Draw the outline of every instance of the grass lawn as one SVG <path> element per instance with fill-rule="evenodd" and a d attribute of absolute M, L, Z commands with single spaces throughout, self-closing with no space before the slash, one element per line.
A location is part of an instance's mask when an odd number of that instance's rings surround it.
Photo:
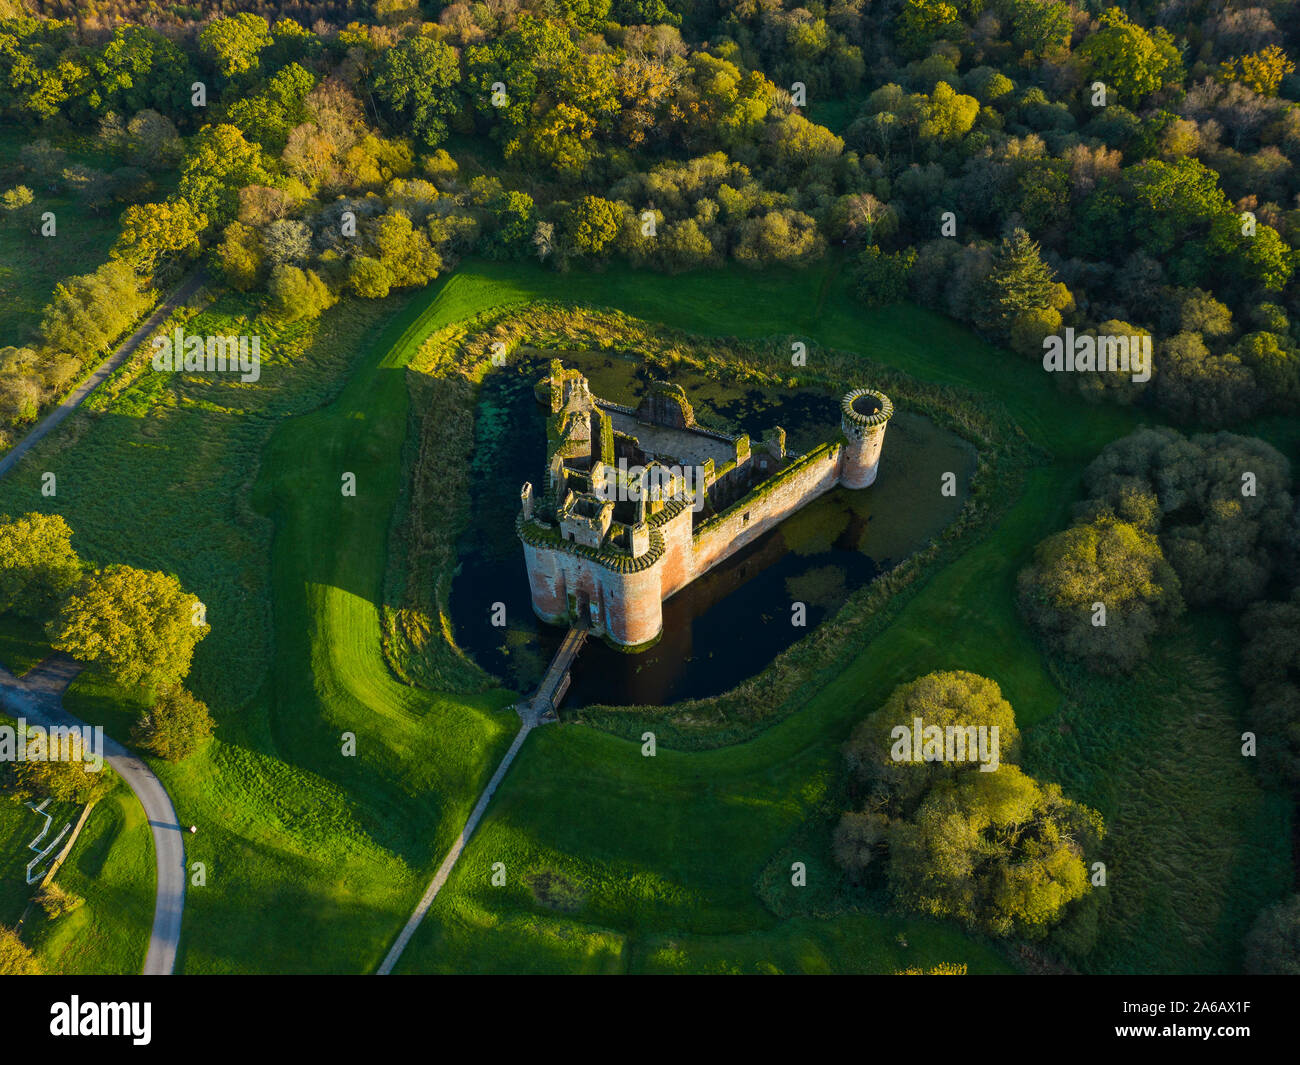
<path fill-rule="evenodd" d="M 52 922 L 37 907 L 24 925 L 24 938 L 35 947 L 45 971 L 69 974 L 136 974 L 142 971 L 153 919 L 155 898 L 155 868 L 152 835 L 142 808 L 124 783 L 95 805 L 71 854 L 55 878 L 63 888 L 86 899 L 86 904 Z"/>
<path fill-rule="evenodd" d="M 1054 721 L 1069 693 L 1052 675 L 1013 608 L 1013 578 L 1039 539 L 1063 526 L 1085 462 L 1141 420 L 1133 410 L 1089 405 L 1056 389 L 1033 364 L 991 347 L 944 319 L 911 306 L 869 311 L 854 305 L 834 262 L 810 273 L 728 271 L 669 278 L 623 270 L 559 275 L 528 266 L 474 263 L 424 292 L 376 305 L 341 304 L 315 325 L 273 330 L 246 301 L 226 297 L 209 309 L 213 333 L 264 330 L 265 365 L 258 384 L 146 373 L 98 413 L 78 415 L 0 485 L 0 511 L 53 510 L 67 517 L 84 558 L 168 569 L 206 602 L 214 633 L 200 646 L 190 684 L 218 718 L 217 740 L 187 764 L 157 767 L 184 821 L 201 826 L 186 857 L 208 863 L 208 885 L 188 893 L 180 967 L 185 971 L 372 971 L 383 956 L 517 726 L 505 691 L 469 697 L 423 691 L 394 681 L 380 653 L 382 582 L 409 415 L 405 367 L 428 332 L 489 308 L 536 299 L 578 299 L 705 335 L 757 338 L 799 335 L 887 362 L 917 377 L 992 393 L 1053 461 L 1035 468 L 998 527 L 921 585 L 886 628 L 803 708 L 743 745 L 642 758 L 638 745 L 585 726 L 548 727 L 532 735 L 399 968 L 405 971 L 602 971 L 723 970 L 892 971 L 903 966 L 965 961 L 974 972 L 1007 969 L 1001 950 L 954 927 L 857 912 L 779 919 L 757 893 L 764 869 L 832 795 L 842 738 L 900 682 L 935 669 L 964 667 L 997 679 L 1025 728 Z M 1221 840 L 1179 836 L 1201 797 L 1179 785 L 1123 840 L 1156 837 L 1182 868 L 1247 845 L 1252 826 L 1267 825 L 1255 898 L 1271 898 L 1285 889 L 1279 818 L 1252 781 L 1223 768 L 1217 779 L 1251 815 L 1223 823 Z M 129 695 L 85 675 L 70 692 L 69 707 L 124 739 L 135 708 Z M 1040 769 L 1085 801 L 1109 779 L 1121 799 L 1141 771 L 1136 763 L 1074 779 L 1044 745 Z M 1116 920 L 1098 968 L 1121 968 L 1151 924 Z M 1231 965 L 1236 915 L 1203 945 L 1210 964 Z M 1234 886 L 1221 877 L 1196 892 L 1201 927 Z M 1153 922 L 1175 927 L 1171 910 L 1187 898 L 1152 899 Z M 38 495 L 39 470 L 61 470 L 56 500 Z M 340 494 L 343 474 L 356 474 L 356 497 Z M 495 862 L 505 864 L 505 886 L 490 885 Z M 837 875 L 810 858 L 810 877 Z M 356 736 L 356 756 L 342 755 L 346 734 Z"/>
<path fill-rule="evenodd" d="M 153 917 L 155 880 L 152 836 L 142 808 L 125 784 L 118 780 L 117 786 L 94 807 L 69 857 L 56 875 L 57 884 L 86 900 L 83 906 L 51 922 L 39 907 L 32 906 L 21 932 L 24 941 L 35 950 L 46 973 L 137 973 L 142 969 Z M 37 854 L 28 847 L 43 825 L 42 817 L 16 799 L 0 793 L 0 924 L 13 927 L 25 912 L 37 886 L 26 884 L 26 866 Z M 67 822 L 75 825 L 82 807 L 69 803 L 51 803 L 45 811 L 54 817 L 44 844 L 51 842 Z M 0 714 L 0 724 L 12 725 L 12 719 Z M 46 870 L 52 855 L 38 868 Z"/>

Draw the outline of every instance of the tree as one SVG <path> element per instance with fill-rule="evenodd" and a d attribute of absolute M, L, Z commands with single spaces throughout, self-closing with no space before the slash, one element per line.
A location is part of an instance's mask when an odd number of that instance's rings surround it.
<path fill-rule="evenodd" d="M 137 165 L 149 169 L 165 169 L 175 164 L 184 153 L 184 145 L 172 121 L 155 110 L 145 109 L 135 114 L 127 125 L 127 150 L 129 159 Z"/>
<path fill-rule="evenodd" d="M 43 971 L 33 952 L 24 944 L 15 930 L 5 926 L 0 926 L 0 975 L 40 975 Z"/>
<path fill-rule="evenodd" d="M 1282 409 L 1293 409 L 1300 404 L 1300 358 L 1289 337 L 1266 331 L 1256 331 L 1243 336 L 1232 349 L 1233 355 L 1252 371 L 1255 379 L 1276 406 Z"/>
<path fill-rule="evenodd" d="M 245 11 L 230 17 L 214 19 L 199 35 L 200 50 L 223 77 L 231 78 L 258 70 L 260 53 L 272 44 L 272 36 L 266 18 Z"/>
<path fill-rule="evenodd" d="M 375 96 L 386 105 L 395 120 L 404 122 L 427 147 L 435 147 L 447 138 L 447 124 L 459 111 L 459 64 L 455 51 L 441 41 L 428 37 L 414 37 L 382 52 L 374 70 L 371 83 Z"/>
<path fill-rule="evenodd" d="M 8 424 L 15 425 L 28 423 L 35 420 L 45 397 L 40 379 L 30 373 L 0 377 L 0 417 Z"/>
<path fill-rule="evenodd" d="M 60 802 L 79 804 L 96 802 L 111 790 L 115 783 L 111 770 L 93 770 L 84 761 L 35 760 L 30 759 L 10 764 L 4 789 L 20 801 L 40 801 L 47 798 Z"/>
<path fill-rule="evenodd" d="M 72 531 L 62 516 L 33 513 L 15 519 L 0 513 L 0 613 L 13 612 L 26 617 L 44 617 L 52 613 L 62 596 L 80 577 L 81 563 L 70 542 Z"/>
<path fill-rule="evenodd" d="M 1084 850 L 1104 834 L 1099 814 L 1064 797 L 1057 784 L 1040 785 L 1014 765 L 1004 765 L 994 773 L 968 772 L 938 783 L 914 816 L 890 826 L 888 881 L 897 902 L 926 915 L 954 919 L 998 937 L 1014 934 L 1040 938 L 1063 915 L 1066 905 L 1086 894 L 1089 888 Z"/>
<path fill-rule="evenodd" d="M 124 262 L 110 259 L 91 274 L 71 278 L 57 286 L 50 304 L 45 308 L 39 331 L 47 350 L 70 353 L 102 353 L 138 319 L 151 304 L 151 298 L 141 287 L 134 270 Z"/>
<path fill-rule="evenodd" d="M 1050 305 L 1055 274 L 1042 259 L 1039 245 L 1022 229 L 1016 228 L 1010 236 L 1003 239 L 989 278 L 987 300 L 978 320 L 983 328 L 1006 335 L 1018 316 L 1027 311 L 1042 309 Z"/>
<path fill-rule="evenodd" d="M 1266 908 L 1261 912 L 1245 941 L 1245 971 L 1253 975 L 1300 975 L 1300 894 L 1293 895 Z"/>
<path fill-rule="evenodd" d="M 222 239 L 215 251 L 220 270 L 228 283 L 240 291 L 247 291 L 255 287 L 261 278 L 265 257 L 261 238 L 256 229 L 235 220 L 227 226 Z"/>
<path fill-rule="evenodd" d="M 744 220 L 740 225 L 733 254 L 737 261 L 754 266 L 762 266 L 774 263 L 795 263 L 811 261 L 820 257 L 825 250 L 825 242 L 818 231 L 816 222 L 810 215 L 784 207 Z"/>
<path fill-rule="evenodd" d="M 672 273 L 702 266 L 713 259 L 715 250 L 713 244 L 693 217 L 668 224 L 662 231 L 658 241 L 659 258 L 663 267 Z"/>
<path fill-rule="evenodd" d="M 616 238 L 622 223 L 622 210 L 619 204 L 597 196 L 589 195 L 570 206 L 565 221 L 565 230 L 568 241 L 580 255 L 599 256 Z"/>
<path fill-rule="evenodd" d="M 54 648 L 94 664 L 116 682 L 156 689 L 178 684 L 189 671 L 195 645 L 209 632 L 198 598 L 184 590 L 175 576 L 115 564 L 82 579 L 69 595 L 57 617 L 46 627 Z"/>
<path fill-rule="evenodd" d="M 1010 7 L 1013 27 L 1012 39 L 1017 48 L 1030 57 L 1038 58 L 1053 57 L 1067 52 L 1074 28 L 1072 12 L 1069 5 L 1058 0 L 1011 0 Z"/>
<path fill-rule="evenodd" d="M 995 682 L 967 671 L 932 673 L 895 689 L 886 702 L 855 729 L 844 749 L 850 790 L 859 809 L 846 812 L 833 836 L 837 860 L 853 875 L 862 876 L 887 852 L 886 881 L 898 904 L 933 916 L 954 918 L 995 935 L 1040 936 L 1063 915 L 1065 907 L 1088 891 L 1084 854 L 1105 832 L 1099 814 L 1064 797 L 1056 785 L 1040 785 L 1017 767 L 1019 736 L 1013 711 Z M 938 736 L 942 757 L 915 760 L 918 720 L 922 737 Z M 962 739 L 965 753 L 954 743 L 950 753 L 948 736 Z"/>
<path fill-rule="evenodd" d="M 389 293 L 393 284 L 393 278 L 381 260 L 372 256 L 359 255 L 352 258 L 348 264 L 348 282 L 351 289 L 358 296 L 369 299 L 384 299 Z"/>
<path fill-rule="evenodd" d="M 1091 498 L 1083 510 L 1091 515 L 1108 512 L 1127 522 L 1134 520 L 1128 513 L 1129 501 L 1138 497 L 1153 501 L 1148 529 L 1156 533 L 1166 557 L 1178 575 L 1186 601 L 1193 605 L 1219 605 L 1238 610 L 1263 597 L 1269 583 L 1284 562 L 1292 520 L 1291 473 L 1289 461 L 1265 441 L 1224 432 L 1188 438 L 1169 428 L 1142 428 L 1107 446 L 1085 472 L 1085 485 Z"/>
<path fill-rule="evenodd" d="M 486 46 L 467 49 L 465 56 L 466 81 L 477 111 L 492 124 L 493 134 L 502 140 L 506 158 L 521 165 L 545 168 L 568 180 L 579 178 L 597 154 L 591 138 L 612 127 L 620 109 L 613 54 L 580 51 L 567 26 L 523 14 L 515 27 Z M 507 87 L 504 100 L 492 90 L 499 83 Z"/>
<path fill-rule="evenodd" d="M 1212 428 L 1229 425 L 1253 415 L 1262 407 L 1265 397 L 1250 369 L 1234 353 L 1213 356 L 1197 332 L 1179 332 L 1162 343 L 1160 357 L 1156 362 L 1155 393 L 1159 407 L 1177 421 Z"/>
<path fill-rule="evenodd" d="M 1260 96 L 1272 97 L 1277 95 L 1283 77 L 1294 72 L 1296 67 L 1279 45 L 1272 44 L 1258 52 L 1221 64 L 1221 76 L 1226 80 L 1239 80 Z"/>
<path fill-rule="evenodd" d="M 22 185 L 17 185 L 5 191 L 0 198 L 0 207 L 8 218 L 26 220 L 31 216 L 31 206 L 34 201 L 34 194 L 29 187 Z"/>
<path fill-rule="evenodd" d="M 389 276 L 394 287 L 425 285 L 436 277 L 442 265 L 441 258 L 433 248 L 424 230 L 416 227 L 405 213 L 395 210 L 386 213 L 378 218 L 369 232 L 370 243 Z"/>
<path fill-rule="evenodd" d="M 195 753 L 216 728 L 206 705 L 179 685 L 163 691 L 150 709 L 143 714 L 132 728 L 132 740 L 152 753 L 169 762 L 178 762 Z"/>
<path fill-rule="evenodd" d="M 60 177 L 67 164 L 66 152 L 62 149 L 51 145 L 49 141 L 42 138 L 23 145 L 18 155 L 22 166 L 32 177 L 52 190 L 57 189 Z"/>
<path fill-rule="evenodd" d="M 1035 551 L 1033 563 L 1021 572 L 1018 583 L 1021 610 L 1053 650 L 1081 661 L 1096 672 L 1130 672 L 1146 658 L 1151 637 L 1182 611 L 1181 582 L 1163 555 L 1154 535 L 1133 525 L 1102 516 L 1092 522 L 1076 526 L 1043 540 Z"/>
<path fill-rule="evenodd" d="M 913 249 L 891 254 L 883 253 L 876 245 L 868 245 L 859 257 L 856 278 L 856 292 L 859 300 L 868 306 L 881 306 L 902 302 L 907 299 L 909 278 L 916 259 L 916 253 Z"/>
<path fill-rule="evenodd" d="M 1146 160 L 1126 170 L 1123 175 L 1136 206 L 1132 220 L 1132 233 L 1147 254 L 1165 261 L 1172 275 L 1181 284 L 1196 284 L 1210 275 L 1215 254 L 1210 251 L 1208 241 L 1216 221 L 1234 222 L 1216 172 L 1194 159 L 1186 158 L 1168 162 L 1156 159 Z M 1233 254 L 1236 241 L 1220 229 L 1217 254 Z M 1238 225 L 1231 228 L 1239 234 Z"/>
<path fill-rule="evenodd" d="M 1181 80 L 1181 62 L 1177 47 L 1168 31 L 1163 27 L 1158 27 L 1150 33 L 1129 21 L 1128 17 L 1120 8 L 1112 7 L 1102 14 L 1099 29 L 1088 37 L 1077 51 L 1085 60 L 1090 78 L 1104 83 L 1124 104 L 1135 104 L 1144 96 L 1158 89 L 1167 82 Z"/>
<path fill-rule="evenodd" d="M 527 246 L 536 227 L 536 206 L 531 196 L 519 190 L 505 190 L 492 197 L 487 206 L 496 223 L 493 244 L 503 252 L 520 254 Z"/>
<path fill-rule="evenodd" d="M 306 270 L 287 264 L 281 264 L 272 270 L 268 284 L 268 291 L 272 313 L 282 320 L 288 322 L 313 319 L 337 302 L 337 297 L 319 275 L 313 270 Z"/>
<path fill-rule="evenodd" d="M 285 263 L 296 265 L 303 265 L 312 257 L 312 230 L 305 222 L 295 219 L 278 219 L 267 224 L 262 231 L 261 243 L 266 260 L 273 266 Z"/>
<path fill-rule="evenodd" d="M 836 862 L 853 876 L 860 876 L 885 853 L 889 822 L 885 816 L 875 811 L 859 811 L 847 810 L 841 816 L 834 833 L 833 846 Z"/>
<path fill-rule="evenodd" d="M 915 57 L 926 54 L 933 42 L 939 39 L 952 36 L 961 24 L 960 16 L 956 7 L 944 0 L 905 0 L 902 10 L 896 21 L 896 35 L 901 46 L 907 55 Z"/>
<path fill-rule="evenodd" d="M 192 79 L 186 56 L 178 46 L 153 29 L 133 24 L 115 27 L 112 37 L 90 58 L 89 65 L 96 84 L 85 100 L 93 113 L 100 114 L 113 110 L 123 113 L 132 113 L 145 108 L 158 108 L 174 112 L 187 102 Z"/>
<path fill-rule="evenodd" d="M 971 130 L 979 113 L 980 106 L 976 97 L 959 94 L 946 82 L 942 81 L 936 84 L 929 98 L 919 108 L 920 120 L 917 132 L 922 141 L 955 142 Z"/>
<path fill-rule="evenodd" d="M 296 63 L 292 63 L 272 76 L 260 91 L 240 98 L 230 105 L 226 113 L 227 121 L 242 130 L 250 140 L 273 152 L 281 150 L 285 145 L 292 129 L 305 122 L 308 117 L 306 99 L 316 84 L 315 76 Z"/>
<path fill-rule="evenodd" d="M 1000 761 L 1005 764 L 1018 760 L 1019 733 L 1011 707 L 994 681 L 967 671 L 933 672 L 896 688 L 883 705 L 859 724 L 843 749 L 851 785 L 856 794 L 868 796 L 868 805 L 894 817 L 911 816 L 936 780 L 965 772 L 978 772 L 974 762 L 915 761 L 894 759 L 895 730 L 900 727 L 911 729 L 917 717 L 927 726 L 967 728 L 997 729 Z"/>
<path fill-rule="evenodd" d="M 209 225 L 223 226 L 236 217 L 239 205 L 239 190 L 245 186 L 269 184 L 270 180 L 260 147 L 245 138 L 243 132 L 234 125 L 223 123 L 212 126 L 205 126 L 193 139 L 182 167 L 178 190 L 179 197 L 189 202 L 196 214 L 205 216 Z"/>
<path fill-rule="evenodd" d="M 786 185 L 800 183 L 827 182 L 833 178 L 833 166 L 843 153 L 844 141 L 826 128 L 810 121 L 797 113 L 793 113 L 771 124 L 768 132 L 769 153 L 774 162 L 777 180 Z"/>
<path fill-rule="evenodd" d="M 200 236 L 209 220 L 184 199 L 164 202 L 129 206 L 123 214 L 121 232 L 112 252 L 115 256 L 127 262 L 140 273 L 149 274 L 170 264 L 194 257 L 200 249 Z"/>

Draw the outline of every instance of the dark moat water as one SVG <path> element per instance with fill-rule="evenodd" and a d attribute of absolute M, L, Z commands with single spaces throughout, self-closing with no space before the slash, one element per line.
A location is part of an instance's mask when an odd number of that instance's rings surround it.
<path fill-rule="evenodd" d="M 890 421 L 877 483 L 861 492 L 835 488 L 665 602 L 663 639 L 649 651 L 630 655 L 590 639 L 577 660 L 565 705 L 662 704 L 719 694 L 761 670 L 771 659 L 836 612 L 849 594 L 926 544 L 959 513 L 975 462 L 975 451 L 961 438 L 902 408 Z M 479 664 L 522 692 L 537 684 L 565 631 L 538 621 L 532 611 L 522 550 L 513 530 L 523 481 L 541 486 L 545 469 L 546 423 L 532 391 L 554 354 L 548 351 L 488 375 L 480 391 L 472 466 L 475 493 L 470 523 L 459 544 L 460 569 L 452 585 L 451 608 L 455 639 Z M 763 389 L 682 373 L 672 379 L 684 387 L 701 424 L 732 432 L 745 431 L 756 441 L 775 424 L 786 429 L 788 451 L 798 454 L 833 436 L 839 424 L 839 397 L 819 390 Z M 559 356 L 588 377 L 594 395 L 635 406 L 650 376 L 639 362 L 601 353 L 565 352 Z M 958 497 L 944 497 L 939 490 L 943 473 L 957 474 Z M 806 604 L 806 627 L 792 625 L 793 603 Z M 494 603 L 505 604 L 507 626 L 491 625 Z"/>

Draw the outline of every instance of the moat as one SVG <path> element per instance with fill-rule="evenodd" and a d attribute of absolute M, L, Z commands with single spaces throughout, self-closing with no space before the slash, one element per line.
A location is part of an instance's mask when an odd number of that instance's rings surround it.
<path fill-rule="evenodd" d="M 863 491 L 834 488 L 663 602 L 663 638 L 650 650 L 630 655 L 592 639 L 577 660 L 565 704 L 571 707 L 600 703 L 661 704 L 718 694 L 762 669 L 773 657 L 835 613 L 850 592 L 896 565 L 938 533 L 959 513 L 976 453 L 963 439 L 904 409 L 894 416 L 877 483 Z M 524 559 L 513 530 L 521 482 L 542 483 L 546 454 L 545 414 L 535 398 L 534 386 L 556 356 L 588 378 L 592 391 L 613 401 L 635 406 L 652 378 L 642 363 L 604 353 L 547 351 L 523 359 L 485 378 L 476 413 L 473 476 L 478 486 L 469 525 L 459 543 L 460 570 L 452 585 L 451 608 L 456 641 L 482 666 L 522 692 L 533 688 L 565 632 L 539 621 L 531 608 Z M 756 439 L 777 423 L 785 429 L 790 450 L 798 454 L 835 435 L 840 398 L 827 391 L 769 389 L 721 381 L 698 374 L 675 373 L 672 379 L 686 390 L 702 423 L 723 431 L 748 433 Z M 944 472 L 957 473 L 958 496 L 945 498 L 938 489 Z M 495 628 L 489 621 L 493 603 L 504 603 L 507 625 Z M 791 625 L 791 604 L 805 603 L 806 627 Z"/>

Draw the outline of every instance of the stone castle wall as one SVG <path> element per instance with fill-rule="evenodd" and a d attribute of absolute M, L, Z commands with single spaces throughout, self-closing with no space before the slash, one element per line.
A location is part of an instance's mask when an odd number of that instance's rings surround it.
<path fill-rule="evenodd" d="M 640 646 L 658 638 L 662 629 L 662 602 L 712 568 L 766 533 L 807 503 L 839 484 L 842 449 L 838 444 L 815 449 L 772 480 L 757 497 L 743 501 L 704 524 L 698 534 L 692 532 L 692 511 L 684 509 L 661 526 L 665 549 L 661 560 L 636 572 L 616 572 L 597 561 L 561 547 L 552 548 L 523 544 L 535 612 L 546 621 L 566 625 L 577 618 L 582 602 L 587 604 L 587 618 L 594 632 L 625 646 Z"/>
<path fill-rule="evenodd" d="M 595 560 L 561 549 L 538 547 L 525 542 L 524 550 L 534 610 L 542 619 L 554 624 L 567 625 L 577 619 L 582 604 L 586 603 L 586 616 L 593 632 L 627 646 L 645 645 L 659 636 L 662 626 L 661 565 L 652 565 L 638 571 L 622 573 L 609 569 Z"/>
<path fill-rule="evenodd" d="M 835 444 L 813 450 L 766 484 L 756 497 L 743 498 L 738 503 L 706 523 L 692 536 L 691 555 L 686 579 L 674 585 L 664 580 L 665 598 L 763 535 L 810 501 L 836 486 L 839 476 L 840 448 Z"/>
<path fill-rule="evenodd" d="M 530 495 L 525 501 L 519 524 L 535 612 L 545 621 L 562 625 L 584 618 L 594 633 L 630 649 L 648 645 L 661 637 L 663 601 L 738 551 L 760 538 L 809 502 L 835 487 L 862 488 L 874 482 L 892 404 L 883 394 L 859 388 L 843 400 L 843 443 L 823 444 L 800 457 L 696 529 L 691 508 L 681 500 L 670 502 L 649 521 L 650 549 L 633 558 L 602 556 L 599 543 L 585 545 L 529 529 Z M 683 395 L 666 387 L 650 397 L 665 410 L 651 409 L 661 423 L 691 425 L 693 417 Z M 748 437 L 736 438 L 736 463 L 751 461 Z M 600 401 L 605 410 L 629 411 Z"/>

